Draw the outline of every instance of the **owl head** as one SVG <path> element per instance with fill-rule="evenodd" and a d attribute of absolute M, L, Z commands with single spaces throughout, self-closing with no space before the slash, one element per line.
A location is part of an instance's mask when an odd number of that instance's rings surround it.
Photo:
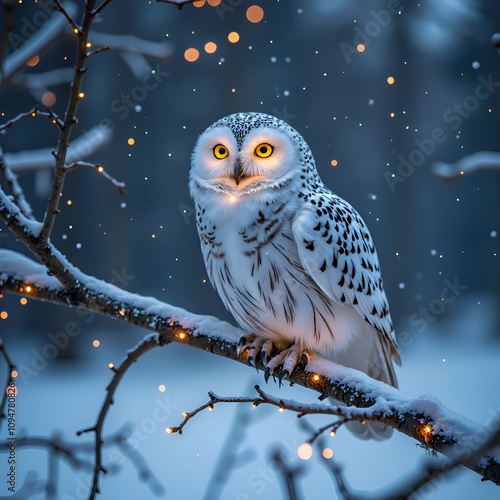
<path fill-rule="evenodd" d="M 312 155 L 308 146 L 300 134 L 285 122 L 275 117 L 259 113 L 248 112 L 234 114 L 221 119 L 210 126 L 201 134 L 193 151 L 190 176 L 190 188 L 193 198 L 202 195 L 213 197 L 250 198 L 266 194 L 287 188 L 293 190 L 300 186 L 301 171 L 308 171 L 308 176 L 317 175 Z"/>

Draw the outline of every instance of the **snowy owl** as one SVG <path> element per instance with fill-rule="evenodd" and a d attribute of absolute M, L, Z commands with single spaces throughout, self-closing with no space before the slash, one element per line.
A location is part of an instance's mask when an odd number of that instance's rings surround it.
<path fill-rule="evenodd" d="M 196 206 L 196 222 L 207 272 L 226 307 L 242 327 L 252 333 L 242 339 L 239 347 L 250 348 L 248 363 L 253 364 L 258 354 L 266 367 L 265 380 L 281 365 L 280 381 L 291 374 L 298 362 L 306 363 L 310 352 L 318 353 L 346 366 L 353 367 L 389 384 L 397 386 L 392 360 L 401 364 L 375 247 L 366 225 L 351 205 L 328 189 L 321 181 L 310 148 L 300 134 L 284 121 L 270 115 L 249 112 L 230 115 L 217 121 L 201 134 L 193 151 L 190 175 L 190 191 Z M 351 422 L 350 429 L 363 438 L 384 439 L 392 430 L 380 423 L 370 422 L 363 426 L 358 422 Z"/>

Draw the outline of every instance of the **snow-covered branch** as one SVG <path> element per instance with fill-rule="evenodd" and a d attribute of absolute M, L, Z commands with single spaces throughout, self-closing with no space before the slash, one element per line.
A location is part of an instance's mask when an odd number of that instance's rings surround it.
<path fill-rule="evenodd" d="M 72 266 L 69 271 L 80 285 L 69 292 L 54 276 L 48 276 L 44 267 L 12 251 L 0 250 L 0 286 L 3 290 L 66 305 L 81 307 L 157 332 L 163 342 L 174 341 L 246 364 L 248 355 L 245 350 L 238 358 L 237 345 L 243 331 L 213 317 L 196 315 L 149 297 L 145 297 L 125 291 L 115 286 L 83 274 Z M 471 453 L 496 430 L 497 422 L 493 423 L 491 428 L 478 425 L 451 411 L 434 398 L 408 396 L 394 388 L 372 379 L 363 373 L 338 365 L 319 356 L 313 355 L 305 370 L 294 372 L 289 378 L 291 382 L 316 391 L 321 395 L 331 397 L 351 407 L 362 408 L 366 415 L 375 420 L 382 422 L 415 439 L 424 446 L 453 458 L 458 453 Z M 464 465 L 487 479 L 500 485 L 500 455 L 486 454 L 478 459 L 465 461 Z M 262 363 L 257 360 L 257 369 L 264 370 Z"/>
<path fill-rule="evenodd" d="M 484 171 L 500 171 L 500 152 L 485 151 L 481 151 L 465 156 L 455 163 L 435 162 L 430 170 L 435 176 L 449 181 L 453 181 L 461 177 Z"/>
<path fill-rule="evenodd" d="M 66 162 L 69 163 L 80 161 L 93 154 L 110 143 L 113 134 L 112 129 L 108 126 L 103 124 L 99 124 L 72 141 L 66 157 Z M 25 150 L 18 152 L 5 153 L 4 157 L 7 164 L 12 171 L 18 173 L 23 173 L 46 169 L 50 169 L 54 168 L 55 160 L 52 152 L 53 148 L 45 148 L 36 150 Z"/>

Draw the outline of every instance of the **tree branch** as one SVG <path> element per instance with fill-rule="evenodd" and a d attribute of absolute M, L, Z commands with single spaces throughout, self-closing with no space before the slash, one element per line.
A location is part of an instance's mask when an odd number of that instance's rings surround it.
<path fill-rule="evenodd" d="M 106 125 L 101 124 L 94 127 L 77 138 L 72 141 L 66 156 L 66 162 L 69 163 L 80 161 L 106 146 L 111 141 L 112 135 L 112 129 Z M 13 172 L 20 173 L 31 172 L 46 169 L 53 169 L 55 160 L 51 148 L 43 148 L 45 149 L 23 151 L 12 153 L 5 153 L 5 160 Z"/>
<path fill-rule="evenodd" d="M 77 436 L 88 432 L 95 432 L 95 462 L 92 488 L 89 496 L 89 500 L 93 500 L 96 494 L 100 493 L 98 484 L 100 472 L 107 473 L 102 464 L 101 448 L 103 444 L 102 435 L 104 421 L 108 411 L 113 402 L 113 397 L 119 383 L 131 365 L 137 361 L 139 357 L 155 347 L 165 345 L 169 341 L 163 341 L 156 335 L 151 335 L 146 338 L 132 350 L 128 352 L 126 357 L 117 369 L 112 365 L 109 366 L 115 373 L 111 381 L 106 390 L 107 395 L 103 404 L 96 423 L 93 427 L 77 432 Z"/>
<path fill-rule="evenodd" d="M 459 178 L 479 172 L 484 171 L 500 171 L 500 152 L 481 151 L 465 156 L 455 163 L 450 164 L 442 162 L 436 162 L 431 166 L 431 171 L 436 177 L 444 179 L 448 181 L 454 181 Z"/>
<path fill-rule="evenodd" d="M 237 344 L 243 332 L 213 317 L 195 315 L 184 310 L 150 298 L 131 293 L 92 277 L 85 275 L 71 266 L 80 285 L 77 292 L 68 292 L 54 277 L 46 276 L 46 269 L 23 256 L 7 250 L 0 250 L 0 286 L 3 290 L 66 305 L 70 304 L 97 312 L 158 333 L 162 342 L 172 341 L 207 351 L 246 364 L 248 356 L 246 351 L 237 357 Z M 453 413 L 437 400 L 411 397 L 358 371 L 338 365 L 317 355 L 313 355 L 305 370 L 300 370 L 290 375 L 290 381 L 351 406 L 360 408 L 376 420 L 382 422 L 411 437 L 427 448 L 452 456 L 461 451 L 470 453 L 482 438 L 491 434 L 491 429 L 479 425 Z M 488 480 L 500 486 L 500 457 L 490 454 L 476 460 L 468 459 L 464 465 Z M 257 369 L 264 370 L 262 363 L 257 360 Z M 25 291 L 28 283 L 31 290 Z"/>
<path fill-rule="evenodd" d="M 77 162 L 66 166 L 66 172 L 80 168 L 89 168 L 94 170 L 97 172 L 116 189 L 122 194 L 126 193 L 125 192 L 125 183 L 118 181 L 107 173 L 101 165 L 97 163 Z"/>

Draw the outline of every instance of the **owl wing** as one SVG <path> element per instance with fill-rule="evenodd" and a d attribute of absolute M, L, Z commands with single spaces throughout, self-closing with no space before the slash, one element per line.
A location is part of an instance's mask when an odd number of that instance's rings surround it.
<path fill-rule="evenodd" d="M 366 226 L 359 214 L 344 200 L 325 189 L 319 193 L 306 196 L 302 207 L 296 212 L 292 225 L 292 229 L 302 265 L 326 294 L 335 302 L 352 305 L 362 318 L 379 332 L 380 340 L 386 347 L 396 363 L 401 364 L 386 295 L 384 291 L 378 259 L 372 239 Z"/>

